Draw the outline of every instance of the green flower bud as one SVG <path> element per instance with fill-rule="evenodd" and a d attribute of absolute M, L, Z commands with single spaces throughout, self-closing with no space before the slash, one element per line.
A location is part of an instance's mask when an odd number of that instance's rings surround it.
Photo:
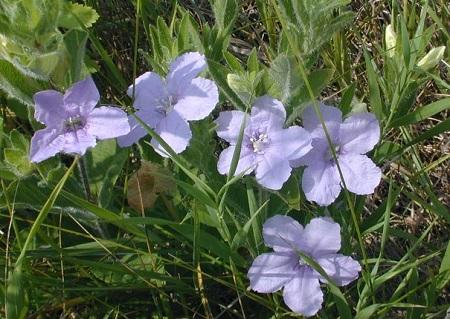
<path fill-rule="evenodd" d="M 395 54 L 395 49 L 397 41 L 397 36 L 391 23 L 386 28 L 385 33 L 385 37 L 386 51 L 388 56 L 392 58 Z"/>
<path fill-rule="evenodd" d="M 434 48 L 429 51 L 418 63 L 417 66 L 424 70 L 428 70 L 436 66 L 443 57 L 446 47 L 444 46 L 439 46 L 441 47 Z"/>

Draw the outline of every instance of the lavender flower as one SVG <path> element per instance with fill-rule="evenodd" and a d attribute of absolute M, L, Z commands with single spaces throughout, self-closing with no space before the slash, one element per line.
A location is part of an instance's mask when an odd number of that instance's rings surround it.
<path fill-rule="evenodd" d="M 217 132 L 218 136 L 229 142 L 230 146 L 221 152 L 217 166 L 220 174 L 228 174 L 236 146 L 242 121 L 247 119 L 239 160 L 235 174 L 250 174 L 254 169 L 258 183 L 267 188 L 275 190 L 281 189 L 282 185 L 289 177 L 292 169 L 288 162 L 304 156 L 311 148 L 311 139 L 309 133 L 301 127 L 295 126 L 284 129 L 286 115 L 284 107 L 281 102 L 268 96 L 264 96 L 257 99 L 252 108 L 250 118 L 244 112 L 236 111 L 228 111 L 220 113 L 219 118 L 215 121 L 218 125 Z"/>
<path fill-rule="evenodd" d="M 137 110 L 136 115 L 149 126 L 155 130 L 160 136 L 176 153 L 180 153 L 186 149 L 192 136 L 191 130 L 187 121 L 200 120 L 208 116 L 218 102 L 218 89 L 214 82 L 201 77 L 195 77 L 207 67 L 205 57 L 197 52 L 190 52 L 180 56 L 171 63 L 167 79 L 163 80 L 157 73 L 147 72 L 137 78 L 135 84 L 135 95 L 134 106 Z M 119 145 L 123 147 L 130 146 L 146 135 L 147 131 L 131 116 L 129 116 L 131 131 L 128 135 L 123 136 L 118 139 Z M 160 155 L 167 157 L 167 153 L 164 149 L 156 140 L 152 139 L 151 143 Z M 127 93 L 132 96 L 134 86 L 130 86 Z"/>
<path fill-rule="evenodd" d="M 308 256 L 318 263 L 336 285 L 343 286 L 348 284 L 358 278 L 358 274 L 361 270 L 360 264 L 350 257 L 337 253 L 341 246 L 340 226 L 329 218 L 314 218 L 305 228 L 292 218 L 286 216 L 276 215 L 265 222 L 263 229 L 264 241 L 267 247 L 272 247 L 275 252 L 261 254 L 254 261 L 248 272 L 251 288 L 260 293 L 273 293 L 284 287 L 283 292 L 284 301 L 291 310 L 305 316 L 312 316 L 320 310 L 323 300 L 323 294 L 320 287 L 320 282 L 327 283 L 326 279 L 306 263 L 298 252 Z"/>
<path fill-rule="evenodd" d="M 60 152 L 83 155 L 89 147 L 95 147 L 97 138 L 101 140 L 115 137 L 126 134 L 130 131 L 126 113 L 118 108 L 104 106 L 95 108 L 100 98 L 99 93 L 91 77 L 84 80 L 77 82 L 63 94 L 53 90 L 40 91 L 34 95 L 35 109 L 35 118 L 48 127 L 36 131 L 31 140 L 30 160 L 37 163 L 51 157 Z"/>
<path fill-rule="evenodd" d="M 380 136 L 380 129 L 378 121 L 372 113 L 360 113 L 353 115 L 342 121 L 342 112 L 337 108 L 320 104 L 320 109 L 328 131 L 348 190 L 356 194 L 362 195 L 371 194 L 379 183 L 381 179 L 381 170 L 364 154 L 370 151 L 378 143 Z M 302 180 L 302 187 L 307 199 L 323 206 L 331 204 L 338 196 L 342 188 L 340 175 L 322 126 L 313 108 L 309 106 L 304 112 L 302 116 L 305 129 L 311 133 L 313 149 L 304 157 L 291 163 L 293 167 L 306 165 Z"/>

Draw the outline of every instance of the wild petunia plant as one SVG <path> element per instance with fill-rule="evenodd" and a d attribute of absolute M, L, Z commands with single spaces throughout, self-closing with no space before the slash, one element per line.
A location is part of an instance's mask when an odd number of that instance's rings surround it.
<path fill-rule="evenodd" d="M 95 108 L 100 98 L 99 93 L 92 78 L 89 77 L 81 81 L 77 82 L 63 94 L 54 90 L 40 91 L 34 95 L 35 109 L 35 118 L 48 127 L 37 131 L 31 139 L 30 160 L 37 163 L 49 158 L 60 152 L 83 155 L 89 147 L 95 147 L 97 139 L 103 140 L 117 137 L 126 134 L 130 131 L 126 113 L 119 108 L 103 106 Z"/>
<path fill-rule="evenodd" d="M 1 0 L 0 9 L 0 69 L 0 235 L 5 269 L 0 292 L 4 306 L 0 307 L 1 318 L 89 316 L 127 318 L 283 318 L 311 316 L 315 318 L 444 318 L 447 310 L 450 248 L 447 229 L 450 198 L 446 188 L 448 124 L 448 80 L 444 71 L 448 63 L 447 38 L 442 27 L 450 15 L 442 0 L 419 6 L 416 1 L 394 1 L 390 7 L 380 0 L 368 7 L 365 1 L 335 0 L 290 0 L 248 1 L 90 1 L 91 9 L 78 1 L 54 0 Z M 50 87 L 71 87 L 73 79 L 82 79 L 94 69 L 109 99 L 136 108 L 126 114 L 118 110 L 111 118 L 104 113 L 92 81 L 60 93 L 52 91 L 38 92 Z M 35 106 L 38 120 L 44 123 L 33 139 L 32 160 L 39 161 L 61 151 L 86 155 L 72 162 L 58 155 L 38 165 L 30 164 L 30 130 L 36 122 L 29 123 L 28 106 Z M 298 119 L 304 104 L 331 91 L 340 99 L 340 110 L 322 105 L 324 127 L 311 107 Z M 364 194 L 372 192 L 381 179 L 380 166 L 387 178 L 375 197 L 351 196 L 347 202 L 341 188 Z M 96 140 L 128 132 L 131 123 L 134 131 L 119 140 L 128 146 L 139 140 L 140 147 L 120 148 L 114 139 L 95 144 Z M 123 97 L 130 79 L 143 63 L 150 65 L 127 92 L 133 98 Z M 384 29 L 390 23 L 383 42 L 377 32 L 364 33 L 364 45 L 348 45 L 360 41 L 360 32 Z M 315 205 L 305 202 L 302 185 L 308 199 L 322 205 L 336 203 L 316 214 Z M 354 113 L 364 103 L 383 126 L 383 131 L 371 113 Z M 96 18 L 95 9 L 102 15 L 92 30 L 85 30 Z M 154 149 L 165 157 L 173 148 L 180 156 L 162 158 Z M 150 137 L 142 120 L 153 128 Z M 391 162 L 403 169 L 394 171 Z M 357 64 L 350 57 L 362 57 Z M 370 19 L 375 14 L 386 19 Z"/>
<path fill-rule="evenodd" d="M 294 126 L 284 129 L 286 115 L 285 108 L 281 102 L 269 96 L 264 96 L 257 99 L 252 107 L 250 116 L 240 111 L 231 111 L 221 112 L 216 122 L 218 126 L 217 131 L 218 136 L 230 143 L 229 147 L 221 152 L 218 162 L 218 171 L 222 174 L 228 174 L 238 138 L 242 121 L 247 120 L 245 128 L 238 164 L 235 174 L 250 174 L 254 169 L 257 182 L 268 189 L 279 190 L 289 177 L 292 170 L 289 161 L 296 160 L 305 155 L 311 148 L 311 138 L 308 132 L 300 126 Z"/>
<path fill-rule="evenodd" d="M 290 309 L 305 316 L 313 316 L 322 308 L 323 294 L 320 287 L 320 282 L 327 283 L 327 279 L 322 276 L 305 261 L 305 255 L 318 263 L 332 281 L 339 286 L 344 286 L 357 279 L 361 270 L 360 264 L 350 257 L 337 253 L 341 247 L 340 226 L 331 219 L 322 217 L 312 219 L 309 224 L 304 227 L 291 217 L 276 215 L 265 222 L 263 226 L 263 235 L 266 246 L 273 248 L 274 252 L 261 254 L 254 261 L 247 274 L 251 289 L 260 293 L 270 293 L 275 292 L 283 288 L 283 299 Z"/>
<path fill-rule="evenodd" d="M 165 80 L 153 72 L 146 72 L 135 80 L 133 108 L 137 109 L 135 115 L 156 131 L 165 142 L 177 153 L 183 152 L 187 147 L 192 136 L 188 121 L 202 120 L 210 114 L 218 102 L 218 90 L 216 85 L 213 81 L 196 76 L 207 67 L 205 56 L 197 52 L 189 52 L 180 56 L 171 63 L 168 76 Z M 122 147 L 130 146 L 146 135 L 147 131 L 139 124 L 133 116 L 128 116 L 131 128 L 130 133 L 119 138 L 118 143 Z M 168 156 L 165 149 L 153 138 L 151 143 L 156 151 L 164 157 Z M 129 96 L 133 97 L 133 86 L 130 86 L 127 92 Z"/>
<path fill-rule="evenodd" d="M 341 111 L 337 108 L 320 103 L 320 109 L 328 132 L 334 147 L 335 154 L 344 178 L 345 184 L 349 191 L 359 195 L 365 195 L 373 193 L 381 179 L 381 170 L 365 154 L 373 149 L 380 139 L 380 129 L 379 124 L 375 116 L 369 112 L 354 114 L 343 121 Z M 342 186 L 340 175 L 324 130 L 317 116 L 313 107 L 307 107 L 302 116 L 304 128 L 312 135 L 312 150 L 305 156 L 290 163 L 294 166 L 306 166 L 302 178 L 302 187 L 307 199 L 323 206 L 333 203 L 340 194 Z"/>

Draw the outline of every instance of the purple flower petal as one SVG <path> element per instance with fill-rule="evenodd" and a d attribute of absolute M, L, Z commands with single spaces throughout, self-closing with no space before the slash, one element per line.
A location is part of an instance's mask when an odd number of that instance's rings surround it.
<path fill-rule="evenodd" d="M 67 153 L 72 154 L 84 155 L 87 149 L 96 145 L 96 140 L 95 136 L 88 134 L 84 128 L 83 129 L 79 129 L 75 131 L 71 131 L 64 134 L 65 144 L 63 148 L 63 152 Z"/>
<path fill-rule="evenodd" d="M 329 254 L 331 255 L 326 255 L 316 259 L 316 260 L 325 271 L 329 277 L 333 280 L 336 285 L 340 286 L 344 286 L 357 279 L 361 270 L 360 264 L 349 256 L 345 256 L 341 254 Z M 326 282 L 325 278 L 320 281 Z"/>
<path fill-rule="evenodd" d="M 63 95 L 59 92 L 52 90 L 46 90 L 35 93 L 33 97 L 35 104 L 35 118 L 40 122 L 50 127 L 60 127 L 66 116 L 66 112 L 64 106 Z"/>
<path fill-rule="evenodd" d="M 291 167 L 295 167 L 315 165 L 319 162 L 324 164 L 325 166 L 324 159 L 326 158 L 328 149 L 327 145 L 325 144 L 320 141 L 318 142 L 317 140 L 313 139 L 311 145 L 312 145 L 312 149 L 307 153 L 303 156 L 293 160 L 290 160 L 290 163 Z"/>
<path fill-rule="evenodd" d="M 138 110 L 144 109 L 149 107 L 153 107 L 160 106 L 162 102 L 167 99 L 167 94 L 164 82 L 159 75 L 153 72 L 147 72 L 135 79 L 135 97 L 133 105 Z M 133 84 L 127 89 L 127 93 L 131 98 L 133 94 Z"/>
<path fill-rule="evenodd" d="M 264 96 L 257 99 L 252 108 L 252 111 L 244 132 L 244 144 L 243 148 L 254 153 L 254 157 L 256 161 L 256 179 L 258 183 L 267 188 L 275 190 L 281 189 L 284 183 L 289 177 L 292 169 L 289 163 L 289 159 L 295 159 L 304 155 L 311 149 L 311 139 L 308 132 L 300 127 L 292 127 L 287 129 L 283 129 L 286 115 L 284 107 L 281 102 L 268 96 Z M 240 128 L 246 115 L 241 112 L 233 111 L 235 112 L 222 112 L 217 120 L 218 128 L 217 127 L 218 135 L 233 144 L 237 141 Z M 225 152 L 220 156 L 218 168 L 223 173 L 230 165 L 230 160 L 231 154 Z M 251 164 L 255 163 L 252 159 Z"/>
<path fill-rule="evenodd" d="M 305 109 L 302 115 L 303 124 L 304 128 L 310 132 L 319 127 L 322 127 L 321 123 L 315 111 L 314 106 L 310 106 Z M 322 117 L 323 115 L 324 122 L 329 122 L 342 123 L 342 112 L 338 108 L 326 105 L 318 101 Z"/>
<path fill-rule="evenodd" d="M 304 171 L 302 178 L 302 188 L 308 200 L 313 201 L 322 206 L 327 206 L 334 202 L 337 197 L 338 197 L 341 190 L 339 173 L 335 165 L 320 161 L 315 162 L 317 163 L 311 163 Z"/>
<path fill-rule="evenodd" d="M 283 154 L 283 157 L 287 160 L 294 160 L 299 158 L 303 156 L 309 152 L 312 148 L 311 143 L 311 139 L 310 134 L 306 130 L 301 127 L 297 126 L 293 126 L 286 129 L 275 131 L 270 133 L 270 152 L 277 154 Z"/>
<path fill-rule="evenodd" d="M 128 120 L 130 127 L 130 131 L 127 135 L 119 136 L 117 140 L 120 147 L 126 147 L 138 142 L 140 139 L 148 134 L 146 130 L 139 124 L 133 116 L 128 116 Z M 138 117 L 149 126 L 154 129 L 156 128 L 157 124 L 164 116 L 153 107 L 148 107 L 143 110 L 139 110 L 134 114 Z"/>
<path fill-rule="evenodd" d="M 188 145 L 192 135 L 189 125 L 176 111 L 172 111 L 165 117 L 159 122 L 155 130 L 166 143 L 172 148 L 175 153 L 180 153 L 184 151 Z M 155 149 L 161 156 L 165 157 L 169 156 L 162 146 L 153 138 L 151 142 Z"/>
<path fill-rule="evenodd" d="M 317 274 L 310 267 L 304 266 L 300 268 L 300 269 L 297 275 L 286 284 L 283 291 L 283 297 L 287 306 L 293 311 L 308 317 L 316 314 L 321 309 L 323 300 L 323 294 L 320 288 L 320 283 Z"/>
<path fill-rule="evenodd" d="M 34 135 L 31 140 L 30 155 L 30 161 L 37 163 L 49 158 L 62 151 L 65 143 L 65 139 L 60 130 L 48 127 L 48 128 L 43 129 L 36 131 Z"/>
<path fill-rule="evenodd" d="M 361 270 L 360 264 L 351 258 L 336 253 L 340 248 L 340 226 L 330 218 L 323 217 L 315 218 L 304 228 L 291 217 L 277 215 L 267 220 L 263 227 L 264 242 L 266 246 L 273 247 L 275 253 L 262 254 L 255 259 L 248 273 L 251 288 L 258 292 L 266 293 L 278 291 L 284 286 L 283 297 L 286 304 L 292 311 L 305 316 L 313 316 L 321 309 L 323 301 L 323 294 L 320 287 L 320 281 L 327 283 L 326 279 L 324 278 L 301 258 L 299 252 L 303 252 L 319 263 L 326 273 L 339 285 L 345 285 L 358 278 L 358 274 Z"/>
<path fill-rule="evenodd" d="M 338 145 L 340 141 L 340 128 L 341 124 L 337 122 L 327 121 L 326 123 L 325 121 L 325 126 L 329 135 L 332 144 L 334 145 Z M 328 147 L 329 144 L 324 130 L 323 129 L 322 125 L 320 125 L 315 129 L 311 131 L 310 130 L 311 137 L 319 143 L 322 143 Z"/>
<path fill-rule="evenodd" d="M 279 290 L 296 275 L 296 270 L 295 268 L 298 263 L 298 258 L 295 254 L 277 253 L 266 253 L 258 256 L 253 262 L 249 270 L 247 275 L 250 281 L 250 286 L 252 290 L 262 293 L 271 293 Z"/>
<path fill-rule="evenodd" d="M 334 222 L 331 218 L 320 217 L 318 218 L 313 218 L 308 225 L 306 225 L 301 237 L 301 250 L 313 258 L 318 258 L 324 255 L 335 254 L 341 247 L 340 225 Z"/>
<path fill-rule="evenodd" d="M 219 100 L 219 95 L 217 85 L 212 81 L 200 77 L 192 80 L 191 84 L 185 87 L 174 107 L 174 109 L 186 120 L 201 120 L 209 115 L 215 107 Z"/>
<path fill-rule="evenodd" d="M 303 226 L 299 224 L 296 220 L 290 217 L 286 216 L 279 215 L 275 215 L 266 221 L 263 226 L 263 232 L 264 242 L 267 247 L 272 247 L 275 252 L 291 252 L 295 250 L 299 250 L 298 240 L 300 239 L 303 232 Z"/>
<path fill-rule="evenodd" d="M 254 153 L 242 147 L 241 151 L 240 156 L 236 170 L 234 175 L 239 175 L 245 171 L 245 175 L 250 174 L 254 169 L 256 165 L 255 161 L 255 157 Z M 234 152 L 236 147 L 233 145 L 223 150 L 219 156 L 218 164 L 217 165 L 219 173 L 223 175 L 227 175 L 230 169 L 231 164 Z"/>
<path fill-rule="evenodd" d="M 175 96 L 179 96 L 185 87 L 185 86 L 190 85 L 191 81 L 202 71 L 206 68 L 206 61 L 205 56 L 197 52 L 190 52 L 182 55 L 177 58 L 171 63 L 167 80 L 168 89 L 169 93 Z"/>
<path fill-rule="evenodd" d="M 327 165 L 330 163 L 331 155 L 329 145 L 325 133 L 321 125 L 314 130 L 310 132 L 312 139 L 312 150 L 305 155 L 297 159 L 290 162 L 292 167 L 315 165 L 319 162 Z M 339 139 L 339 132 L 340 124 L 333 122 L 326 122 L 325 124 L 330 137 L 333 144 L 337 146 Z"/>
<path fill-rule="evenodd" d="M 339 163 L 348 190 L 359 195 L 365 195 L 374 193 L 375 188 L 378 186 L 381 180 L 381 171 L 366 155 L 348 154 L 339 156 Z"/>
<path fill-rule="evenodd" d="M 286 112 L 283 104 L 279 101 L 269 96 L 262 96 L 257 99 L 253 105 L 251 112 L 251 125 L 254 125 L 260 127 L 264 126 L 270 130 L 282 129 L 285 123 L 286 116 Z"/>
<path fill-rule="evenodd" d="M 348 118 L 340 125 L 340 143 L 343 153 L 364 154 L 370 151 L 378 142 L 380 138 L 380 129 L 378 121 L 374 115 L 370 113 L 359 113 Z"/>
<path fill-rule="evenodd" d="M 371 113 L 361 113 L 352 116 L 341 123 L 341 113 L 339 109 L 321 104 L 327 130 L 330 135 L 332 146 L 335 150 L 344 176 L 346 185 L 350 191 L 361 195 L 373 193 L 381 178 L 381 171 L 366 157 L 359 157 L 359 155 L 368 152 L 378 142 L 380 134 L 379 123 Z M 293 167 L 304 165 L 308 166 L 304 173 L 302 185 L 307 198 L 316 202 L 321 205 L 329 205 L 336 199 L 340 192 L 340 178 L 338 170 L 333 160 L 332 153 L 323 129 L 311 106 L 304 113 L 305 126 L 311 130 L 313 150 L 298 160 L 290 162 Z"/>
<path fill-rule="evenodd" d="M 63 94 L 51 90 L 39 92 L 34 96 L 36 107 L 35 118 L 47 125 L 47 130 L 37 131 L 33 139 L 33 143 L 30 156 L 32 161 L 39 161 L 52 156 L 59 152 L 72 153 L 83 155 L 88 148 L 96 146 L 96 137 L 103 139 L 115 137 L 120 135 L 127 134 L 130 130 L 126 113 L 117 108 L 109 107 L 102 107 L 94 109 L 100 98 L 99 93 L 91 76 L 76 83 Z"/>
<path fill-rule="evenodd" d="M 73 111 L 73 115 L 78 115 L 87 116 L 94 108 L 97 104 L 100 99 L 100 95 L 96 86 L 92 78 L 88 77 L 81 81 L 77 82 L 65 92 L 64 97 L 64 104 L 65 108 L 68 113 L 72 113 Z M 67 114 L 71 116 L 72 114 Z"/>
<path fill-rule="evenodd" d="M 130 133 L 130 127 L 126 113 L 120 109 L 116 107 L 109 107 L 103 106 L 93 110 L 89 115 L 87 119 L 86 128 L 88 134 L 96 136 L 99 139 L 105 139 L 112 138 L 124 135 Z"/>
<path fill-rule="evenodd" d="M 217 135 L 223 139 L 230 143 L 236 143 L 238 138 L 241 125 L 243 120 L 246 115 L 244 112 L 238 111 L 223 111 L 225 112 L 220 112 L 219 117 L 214 121 L 218 124 L 217 131 Z"/>
<path fill-rule="evenodd" d="M 257 157 L 257 166 L 255 172 L 256 179 L 259 184 L 269 189 L 273 190 L 277 190 L 281 189 L 283 185 L 288 179 L 292 170 L 290 165 L 287 159 L 283 158 L 283 154 L 277 154 L 274 152 L 267 151 L 264 155 Z"/>

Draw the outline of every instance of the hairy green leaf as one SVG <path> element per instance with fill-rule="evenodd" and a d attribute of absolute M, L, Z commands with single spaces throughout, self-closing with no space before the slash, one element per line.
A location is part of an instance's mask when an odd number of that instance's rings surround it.
<path fill-rule="evenodd" d="M 69 29 L 82 29 L 80 22 L 84 27 L 89 28 L 98 20 L 99 16 L 96 11 L 92 8 L 82 4 L 70 2 L 66 3 L 58 21 L 58 26 Z"/>

